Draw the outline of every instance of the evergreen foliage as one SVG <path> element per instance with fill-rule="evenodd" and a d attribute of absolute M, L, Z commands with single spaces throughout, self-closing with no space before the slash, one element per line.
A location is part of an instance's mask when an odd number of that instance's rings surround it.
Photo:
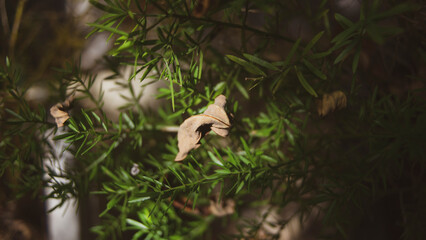
<path fill-rule="evenodd" d="M 132 239 L 200 239 L 259 238 L 260 222 L 239 223 L 239 231 L 218 236 L 217 229 L 237 220 L 245 209 L 258 206 L 281 210 L 293 203 L 297 204 L 297 216 L 301 219 L 314 218 L 319 229 L 315 234 L 317 238 L 354 239 L 373 210 L 389 199 L 396 202 L 398 236 L 407 239 L 425 239 L 426 209 L 425 173 L 426 169 L 426 105 L 424 92 L 425 38 L 412 23 L 425 7 L 415 2 L 399 3 L 395 1 L 363 1 L 359 17 L 351 19 L 332 11 L 330 1 L 280 1 L 248 0 L 220 1 L 210 1 L 164 0 L 103 0 L 91 0 L 91 4 L 103 11 L 103 15 L 89 25 L 94 29 L 88 36 L 107 31 L 114 46 L 106 58 L 110 68 L 116 72 L 122 66 L 131 66 L 133 70 L 127 86 L 133 96 L 128 96 L 117 121 L 108 118 L 103 109 L 103 93 L 94 96 L 90 91 L 97 76 L 81 71 L 79 64 L 69 63 L 55 70 L 58 75 L 50 87 L 56 94 L 49 103 L 62 102 L 70 95 L 69 88 L 94 102 L 94 109 L 72 109 L 63 131 L 55 136 L 55 141 L 65 141 L 75 160 L 74 167 L 60 173 L 42 166 L 47 151 L 55 151 L 47 139 L 58 130 L 49 115 L 49 106 L 32 106 L 24 98 L 31 81 L 17 60 L 4 57 L 0 71 L 0 175 L 15 174 L 14 198 L 30 193 L 37 194 L 43 186 L 52 185 L 55 191 L 45 197 L 62 199 L 62 204 L 72 196 L 84 200 L 90 193 L 106 200 L 100 215 L 101 223 L 91 228 L 99 239 L 120 239 L 130 235 Z M 227 110 L 232 117 L 232 128 L 227 138 L 221 138 L 212 133 L 202 139 L 202 145 L 191 152 L 182 163 L 173 161 L 178 151 L 176 132 L 166 130 L 171 126 L 176 128 L 188 117 L 201 113 L 221 94 L 228 96 Z M 166 82 L 157 95 L 167 102 L 154 111 L 142 108 L 139 103 L 142 94 L 136 94 L 130 81 L 137 75 L 139 80 Z M 214 197 L 223 203 L 228 199 L 236 201 L 235 212 L 224 218 L 202 212 Z M 295 38 L 284 29 L 291 18 L 301 15 L 309 20 L 310 38 Z M 346 102 L 323 116 L 318 114 L 322 97 L 335 91 L 343 91 Z M 48 182 L 43 174 L 70 181 Z M 414 82 L 421 83 L 422 87 L 414 89 L 405 87 Z M 287 221 L 274 223 L 280 230 L 286 227 Z M 270 235 L 269 239 L 279 239 L 278 235 Z M 227 40 L 219 45 L 218 39 Z"/>

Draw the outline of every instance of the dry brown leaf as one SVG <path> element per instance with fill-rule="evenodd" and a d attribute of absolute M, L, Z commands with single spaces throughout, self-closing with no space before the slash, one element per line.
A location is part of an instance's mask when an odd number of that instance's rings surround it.
<path fill-rule="evenodd" d="M 227 199 L 224 203 L 224 201 L 219 202 L 211 200 L 210 199 L 209 211 L 214 215 L 220 217 L 232 214 L 235 212 L 235 204 L 234 200 L 230 199 Z"/>
<path fill-rule="evenodd" d="M 199 147 L 201 138 L 205 135 L 211 130 L 220 136 L 224 137 L 228 135 L 230 126 L 231 126 L 228 116 L 224 109 L 226 102 L 226 98 L 224 95 L 220 95 L 215 99 L 215 103 L 208 106 L 207 110 L 202 114 L 192 116 L 185 120 L 180 126 L 177 134 L 179 151 L 174 161 L 180 161 L 184 160 L 190 151 Z"/>
<path fill-rule="evenodd" d="M 181 198 L 183 199 L 176 199 L 172 201 L 173 206 L 184 211 L 188 213 L 199 215 L 200 213 L 200 209 L 196 208 L 198 207 L 192 208 L 193 202 L 189 199 L 185 197 Z"/>
<path fill-rule="evenodd" d="M 198 18 L 203 17 L 205 13 L 206 13 L 208 9 L 210 4 L 210 0 L 199 0 L 196 4 L 193 11 L 193 16 Z"/>
<path fill-rule="evenodd" d="M 57 127 L 61 127 L 64 126 L 65 121 L 66 121 L 70 118 L 68 113 L 67 111 L 69 108 L 73 99 L 73 97 L 70 97 L 66 99 L 64 103 L 58 103 L 50 108 L 50 113 L 55 119 L 55 121 L 57 125 Z"/>
<path fill-rule="evenodd" d="M 347 103 L 347 99 L 345 94 L 342 91 L 338 90 L 340 91 L 335 91 L 330 94 L 324 94 L 322 100 L 319 101 L 317 109 L 319 116 L 324 116 L 331 112 L 335 111 L 336 109 L 338 110 L 346 107 Z"/>

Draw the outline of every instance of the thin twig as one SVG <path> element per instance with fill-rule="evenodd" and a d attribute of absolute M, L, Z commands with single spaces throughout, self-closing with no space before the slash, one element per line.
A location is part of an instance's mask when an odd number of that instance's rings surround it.
<path fill-rule="evenodd" d="M 242 22 L 241 37 L 242 42 L 241 43 L 243 52 L 247 52 L 247 44 L 245 30 L 247 26 L 246 24 L 247 20 L 248 13 L 249 9 L 249 0 L 246 0 L 245 12 L 244 13 Z"/>
<path fill-rule="evenodd" d="M 212 19 L 206 18 L 198 18 L 191 16 L 175 14 L 172 14 L 169 16 L 184 20 L 199 21 L 211 23 L 218 25 L 224 26 L 225 27 L 243 29 L 243 28 L 248 31 L 267 37 L 269 37 L 283 40 L 292 43 L 296 42 L 295 41 L 287 37 L 274 33 L 267 32 L 254 28 L 247 26 L 243 26 L 239 24 L 229 23 L 231 22 L 224 22 Z"/>

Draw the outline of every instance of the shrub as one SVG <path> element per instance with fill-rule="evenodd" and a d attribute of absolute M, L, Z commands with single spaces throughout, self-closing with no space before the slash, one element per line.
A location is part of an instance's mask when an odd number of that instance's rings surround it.
<path fill-rule="evenodd" d="M 93 30 L 89 35 L 107 31 L 114 46 L 106 58 L 107 66 L 118 76 L 122 67 L 132 68 L 132 73 L 122 88 L 129 88 L 131 93 L 117 120 L 110 119 L 103 109 L 103 93 L 95 95 L 90 90 L 97 77 L 81 70 L 79 64 L 70 63 L 56 70 L 58 76 L 51 86 L 56 95 L 49 102 L 65 102 L 56 106 L 56 118 L 63 117 L 65 127 L 57 127 L 49 116 L 48 106 L 33 107 L 24 97 L 30 85 L 29 75 L 19 65 L 19 59 L 7 58 L 1 70 L 0 114 L 2 130 L 0 140 L 1 175 L 7 172 L 20 173 L 16 178 L 20 187 L 15 196 L 49 185 L 56 189 L 46 198 L 60 198 L 63 205 L 72 195 L 82 200 L 92 193 L 105 200 L 100 216 L 101 222 L 91 229 L 100 239 L 119 238 L 130 236 L 134 239 L 165 239 L 266 238 L 277 239 L 293 219 L 299 219 L 302 227 L 301 234 L 340 239 L 365 238 L 379 233 L 384 238 L 424 239 L 425 212 L 425 165 L 426 107 L 424 95 L 424 29 L 419 29 L 423 7 L 414 2 L 400 3 L 396 1 L 363 1 L 356 16 L 343 16 L 331 1 L 318 1 L 318 5 L 307 1 L 224 1 L 148 0 L 144 1 L 92 0 L 92 4 L 104 14 L 89 25 Z M 178 150 L 177 128 L 186 118 L 203 113 L 219 94 L 227 97 L 226 109 L 232 126 L 227 137 L 223 138 L 214 133 L 204 136 L 212 125 L 201 131 L 200 146 L 190 152 L 183 162 L 174 162 Z M 63 151 L 72 153 L 74 165 L 61 173 L 42 166 L 47 151 L 54 151 L 55 147 L 47 142 L 53 136 L 55 141 L 70 144 Z M 141 97 L 130 82 L 135 79 L 144 83 L 160 81 L 167 84 L 159 90 L 157 97 L 167 100 L 157 109 L 145 109 L 138 103 Z M 67 111 L 66 99 L 76 92 L 82 93 L 76 102 L 85 97 L 94 103 L 95 108 Z M 250 209 L 263 210 L 255 222 L 244 214 Z M 42 180 L 44 172 L 52 178 L 66 178 L 67 182 Z M 269 223 L 275 228 L 269 231 L 265 226 Z M 278 216 L 276 222 L 269 218 L 274 214 Z M 233 223 L 237 226 L 232 229 L 225 227 Z"/>

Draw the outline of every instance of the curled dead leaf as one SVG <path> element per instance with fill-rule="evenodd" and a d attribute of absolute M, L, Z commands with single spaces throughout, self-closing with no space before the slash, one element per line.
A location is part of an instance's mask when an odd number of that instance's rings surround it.
<path fill-rule="evenodd" d="M 192 116 L 185 120 L 180 126 L 177 134 L 179 151 L 174 161 L 180 161 L 184 160 L 190 151 L 199 147 L 201 138 L 207 134 L 211 130 L 220 136 L 224 137 L 228 135 L 230 126 L 231 126 L 228 116 L 224 108 L 226 103 L 226 98 L 224 95 L 220 95 L 215 99 L 215 103 L 208 106 L 207 110 L 202 114 Z"/>
<path fill-rule="evenodd" d="M 209 210 L 211 213 L 212 214 L 216 216 L 221 217 L 232 214 L 235 212 L 235 204 L 234 200 L 230 199 L 225 200 L 227 201 L 222 201 L 218 202 L 216 201 L 210 200 Z"/>
<path fill-rule="evenodd" d="M 130 172 L 132 176 L 135 176 L 140 173 L 139 165 L 135 163 L 134 163 L 132 167 Z"/>
<path fill-rule="evenodd" d="M 64 126 L 65 121 L 66 121 L 70 118 L 68 112 L 68 108 L 69 110 L 72 100 L 73 102 L 73 97 L 69 97 L 62 103 L 58 103 L 50 108 L 50 113 L 55 119 L 55 121 L 57 125 L 57 127 L 61 127 Z"/>
<path fill-rule="evenodd" d="M 319 116 L 324 116 L 331 112 L 335 111 L 336 109 L 338 110 L 346 107 L 347 103 L 347 98 L 345 94 L 341 91 L 339 90 L 340 91 L 335 91 L 330 94 L 324 94 L 322 100 L 320 100 L 318 104 L 317 109 Z"/>

